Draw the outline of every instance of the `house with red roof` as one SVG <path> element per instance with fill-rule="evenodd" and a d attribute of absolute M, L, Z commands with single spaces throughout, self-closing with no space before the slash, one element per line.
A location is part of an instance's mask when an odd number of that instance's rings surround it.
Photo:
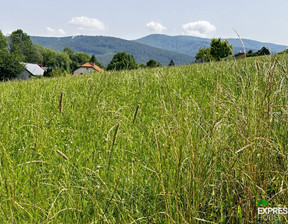
<path fill-rule="evenodd" d="M 92 72 L 103 72 L 103 69 L 102 69 L 98 66 L 93 63 L 89 62 L 86 63 L 82 65 L 78 68 L 74 70 L 72 74 L 75 75 L 80 75 Z"/>

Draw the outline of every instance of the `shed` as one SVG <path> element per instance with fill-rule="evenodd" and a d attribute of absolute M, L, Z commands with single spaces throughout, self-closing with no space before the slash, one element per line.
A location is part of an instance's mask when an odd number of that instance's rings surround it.
<path fill-rule="evenodd" d="M 29 80 L 31 76 L 42 76 L 44 75 L 44 71 L 38 64 L 34 64 L 21 62 L 21 64 L 25 66 L 25 68 L 20 74 L 18 77 L 15 78 L 18 80 Z"/>

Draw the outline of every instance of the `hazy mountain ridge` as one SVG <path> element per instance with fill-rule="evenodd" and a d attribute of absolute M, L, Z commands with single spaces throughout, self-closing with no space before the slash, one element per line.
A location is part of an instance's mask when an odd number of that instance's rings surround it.
<path fill-rule="evenodd" d="M 159 48 L 183 53 L 194 57 L 200 47 L 209 47 L 210 43 L 210 39 L 190 36 L 171 36 L 159 34 L 154 34 L 135 40 L 136 42 L 145 44 L 149 46 L 157 47 Z M 272 53 L 277 53 L 284 50 L 288 48 L 288 46 L 281 45 L 270 43 L 266 43 L 248 39 L 241 39 L 244 43 L 246 51 L 252 50 L 254 52 L 260 50 L 264 46 L 270 48 Z M 234 53 L 238 53 L 239 51 L 243 51 L 243 47 L 239 39 L 235 38 L 221 38 L 223 39 L 227 39 L 233 47 Z"/>
<path fill-rule="evenodd" d="M 176 64 L 188 64 L 195 61 L 195 56 L 200 47 L 209 47 L 210 43 L 210 39 L 190 36 L 171 36 L 159 34 L 153 34 L 136 40 L 127 40 L 115 37 L 99 36 L 75 36 L 56 38 L 58 37 L 43 37 L 31 36 L 32 42 L 54 50 L 61 51 L 67 46 L 77 52 L 85 52 L 91 55 L 94 54 L 99 61 L 106 66 L 111 60 L 116 53 L 125 51 L 126 52 L 133 55 L 138 64 L 145 63 L 151 59 L 154 59 L 158 61 L 163 65 L 167 65 L 172 58 Z M 287 46 L 261 42 L 247 39 L 242 39 L 245 45 L 246 51 L 250 50 L 257 51 L 264 46 L 270 48 L 271 52 L 275 53 L 286 50 Z M 233 38 L 228 38 L 229 43 L 233 45 L 234 53 L 237 53 L 244 50 L 239 39 Z"/>
<path fill-rule="evenodd" d="M 133 55 L 135 59 L 138 64 L 145 63 L 151 59 L 154 59 L 160 62 L 161 64 L 166 65 L 173 59 L 176 64 L 188 64 L 195 60 L 193 57 L 185 54 L 157 48 L 149 46 L 144 44 L 113 37 L 101 36 L 85 36 L 63 37 L 59 38 L 55 37 L 43 37 L 31 36 L 32 42 L 54 50 L 62 51 L 66 45 L 77 52 L 85 52 L 89 54 L 94 54 L 99 61 L 106 66 L 110 62 L 112 58 L 116 53 L 125 51 L 126 52 Z"/>
<path fill-rule="evenodd" d="M 135 40 L 135 42 L 141 43 L 150 46 L 157 47 L 163 49 L 168 49 L 172 51 L 179 52 L 195 57 L 195 56 L 197 52 L 200 47 L 205 47 L 209 46 L 210 42 L 210 39 L 190 36 L 170 36 L 159 34 L 154 34 Z"/>

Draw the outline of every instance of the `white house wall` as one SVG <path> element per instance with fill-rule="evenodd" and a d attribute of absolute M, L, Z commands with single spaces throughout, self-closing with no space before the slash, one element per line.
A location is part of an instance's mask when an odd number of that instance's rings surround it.
<path fill-rule="evenodd" d="M 92 68 L 88 67 L 81 67 L 77 69 L 72 73 L 75 74 L 85 74 L 91 72 L 95 72 L 96 70 Z"/>

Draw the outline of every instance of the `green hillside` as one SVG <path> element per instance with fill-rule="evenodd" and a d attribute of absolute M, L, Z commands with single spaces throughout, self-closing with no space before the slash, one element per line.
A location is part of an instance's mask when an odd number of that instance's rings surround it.
<path fill-rule="evenodd" d="M 179 52 L 195 57 L 196 54 L 200 47 L 208 47 L 210 44 L 211 40 L 207 38 L 194 37 L 190 36 L 171 36 L 159 34 L 153 34 L 139 39 L 134 41 L 136 42 L 163 49 L 168 49 L 172 51 Z"/>
<path fill-rule="evenodd" d="M 69 47 L 75 51 L 87 53 L 91 55 L 94 54 L 99 61 L 106 66 L 110 62 L 112 58 L 116 53 L 125 51 L 125 52 L 133 55 L 135 59 L 138 64 L 146 64 L 150 59 L 154 59 L 158 61 L 164 65 L 168 65 L 172 58 L 176 64 L 188 64 L 195 60 L 193 57 L 181 53 L 173 52 L 153 47 L 131 41 L 113 37 L 95 36 L 86 36 L 64 37 L 60 38 L 52 37 L 39 37 L 31 36 L 32 42 L 54 50 L 62 51 L 65 46 Z"/>
<path fill-rule="evenodd" d="M 134 41 L 136 42 L 159 48 L 177 52 L 189 55 L 194 57 L 200 47 L 209 47 L 210 43 L 210 39 L 206 38 L 195 37 L 189 36 L 171 36 L 158 34 L 154 34 L 139 39 Z M 255 52 L 259 50 L 264 46 L 270 48 L 272 53 L 277 53 L 284 50 L 288 48 L 288 46 L 279 45 L 270 43 L 264 43 L 257 41 L 247 39 L 243 39 L 244 44 L 247 52 L 251 50 Z M 243 47 L 239 39 L 228 38 L 229 43 L 232 44 L 235 53 L 242 51 L 243 53 Z"/>
<path fill-rule="evenodd" d="M 200 47 L 208 47 L 210 44 L 210 39 L 188 36 L 170 36 L 157 34 L 153 34 L 134 41 L 131 41 L 113 37 L 97 36 L 85 36 L 63 37 L 59 38 L 55 37 L 43 37 L 31 36 L 32 42 L 54 50 L 61 51 L 67 46 L 77 52 L 84 52 L 91 55 L 94 54 L 98 60 L 106 67 L 116 53 L 125 51 L 126 52 L 133 55 L 138 64 L 146 64 L 150 59 L 154 59 L 164 65 L 168 65 L 171 59 L 178 65 L 189 64 L 195 61 L 195 56 Z M 272 53 L 276 53 L 287 49 L 287 46 L 278 45 L 269 43 L 263 43 L 256 41 L 245 39 L 243 41 L 247 51 L 252 50 L 255 52 L 259 50 L 264 46 L 265 46 L 271 49 Z M 227 39 L 233 46 L 235 54 L 243 50 L 243 47 L 238 39 Z"/>
<path fill-rule="evenodd" d="M 287 105 L 288 99 L 287 54 L 276 56 L 268 56 L 228 62 L 208 63 L 117 72 L 92 73 L 87 75 L 0 83 L 0 162 L 0 223 L 105 223 L 109 224 L 124 223 L 261 223 L 262 217 L 257 215 L 257 205 L 267 201 L 271 207 L 285 206 L 288 199 L 287 183 L 288 131 L 288 118 Z M 282 223 L 287 223 L 288 215 L 281 215 Z"/>

